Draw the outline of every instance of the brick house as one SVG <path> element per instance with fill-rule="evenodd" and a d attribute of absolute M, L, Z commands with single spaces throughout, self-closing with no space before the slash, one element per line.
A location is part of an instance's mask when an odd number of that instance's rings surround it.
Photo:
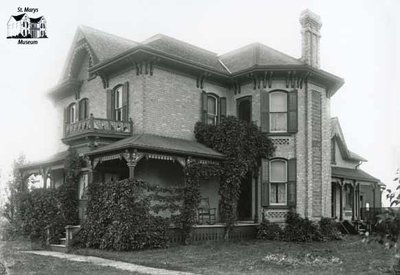
<path fill-rule="evenodd" d="M 318 16 L 307 10 L 301 13 L 302 57 L 297 59 L 259 43 L 254 43 L 230 52 L 220 55 L 161 34 L 156 35 L 140 43 L 119 37 L 86 27 L 78 27 L 59 84 L 49 92 L 49 98 L 53 101 L 60 119 L 59 134 L 59 153 L 44 161 L 28 164 L 21 168 L 25 176 L 40 172 L 46 185 L 56 188 L 64 182 L 63 162 L 68 147 L 76 148 L 89 164 L 83 171 L 80 186 L 80 219 L 84 218 L 87 198 L 84 191 L 87 185 L 102 181 L 136 177 L 158 185 L 183 184 L 183 167 L 190 158 L 207 162 L 217 162 L 224 156 L 196 142 L 193 131 L 196 121 L 216 124 L 225 116 L 233 115 L 247 121 L 254 121 L 276 146 L 274 158 L 263 160 L 260 175 L 244 180 L 238 205 L 238 218 L 242 221 L 257 223 L 264 217 L 274 221 L 282 221 L 289 208 L 293 207 L 304 217 L 315 219 L 322 217 L 336 217 L 342 219 L 360 219 L 362 207 L 377 207 L 381 204 L 380 181 L 357 168 L 364 159 L 348 150 L 338 120 L 330 118 L 330 99 L 344 83 L 343 79 L 320 69 L 319 46 L 321 22 Z M 211 208 L 216 208 L 217 222 L 219 202 L 218 179 L 202 182 L 201 189 L 202 197 L 207 198 Z"/>

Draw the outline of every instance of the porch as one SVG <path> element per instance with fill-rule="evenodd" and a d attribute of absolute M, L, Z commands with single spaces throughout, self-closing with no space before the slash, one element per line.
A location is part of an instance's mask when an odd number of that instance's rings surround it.
<path fill-rule="evenodd" d="M 381 207 L 381 199 L 382 185 L 379 180 L 373 177 L 360 169 L 355 169 L 339 167 L 332 167 L 332 184 L 331 188 L 332 190 L 331 203 L 332 217 L 336 218 L 340 221 L 366 221 L 367 217 L 365 209 L 376 209 Z"/>

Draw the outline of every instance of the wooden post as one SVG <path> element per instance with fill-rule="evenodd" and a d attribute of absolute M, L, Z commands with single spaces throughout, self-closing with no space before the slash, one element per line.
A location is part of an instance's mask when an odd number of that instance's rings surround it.
<path fill-rule="evenodd" d="M 258 204 L 258 173 L 255 173 L 254 177 L 255 189 L 255 193 L 254 191 L 255 197 L 254 201 L 255 205 L 255 209 L 254 222 L 257 223 L 259 218 L 258 211 L 259 213 Z"/>
<path fill-rule="evenodd" d="M 343 221 L 343 181 L 341 180 L 340 184 L 339 182 L 340 192 L 340 219 L 339 217 L 340 221 Z"/>
<path fill-rule="evenodd" d="M 130 180 L 134 179 L 134 172 L 136 164 L 136 163 L 132 161 L 133 162 L 129 162 L 127 163 L 129 170 L 129 178 Z"/>
<path fill-rule="evenodd" d="M 331 208 L 332 213 L 331 214 L 332 218 L 335 218 L 336 216 L 336 183 L 334 182 L 332 182 L 332 188 L 331 186 L 332 194 L 331 200 L 332 202 L 332 210 Z"/>
<path fill-rule="evenodd" d="M 352 202 L 353 200 L 352 207 L 352 221 L 356 220 L 355 219 L 356 205 L 356 197 L 355 186 L 355 182 L 354 182 L 351 184 L 352 188 Z"/>

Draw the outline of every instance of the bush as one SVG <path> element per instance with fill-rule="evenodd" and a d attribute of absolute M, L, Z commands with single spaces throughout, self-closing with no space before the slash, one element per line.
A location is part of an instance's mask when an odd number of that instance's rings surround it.
<path fill-rule="evenodd" d="M 322 241 L 323 237 L 317 224 L 314 223 L 307 218 L 303 218 L 299 216 L 299 214 L 293 211 L 289 211 L 286 218 L 286 226 L 284 230 L 284 234 L 283 239 L 290 242 L 303 242 L 318 241 Z"/>
<path fill-rule="evenodd" d="M 264 220 L 257 228 L 257 239 L 276 240 L 281 240 L 283 235 L 283 231 L 280 226 L 276 223 L 272 223 L 268 220 Z"/>
<path fill-rule="evenodd" d="M 74 243 L 76 246 L 123 251 L 140 249 L 165 247 L 168 241 L 167 232 L 168 224 L 168 220 L 160 217 L 152 216 L 149 196 L 146 193 L 146 184 L 140 180 L 123 180 L 104 183 L 98 183 L 89 185 L 89 193 L 90 199 L 88 202 L 87 215 L 87 219 L 83 224 L 81 230 L 76 234 L 77 239 Z"/>
<path fill-rule="evenodd" d="M 330 218 L 321 218 L 321 220 L 319 222 L 320 231 L 323 236 L 325 240 L 340 240 L 342 239 L 342 235 L 338 227 L 339 225 L 334 219 Z"/>

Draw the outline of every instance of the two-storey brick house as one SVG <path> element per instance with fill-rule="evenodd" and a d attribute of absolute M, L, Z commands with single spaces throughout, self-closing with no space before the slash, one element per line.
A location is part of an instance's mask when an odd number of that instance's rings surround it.
<path fill-rule="evenodd" d="M 332 182 L 350 181 L 356 183 L 357 178 L 350 178 L 337 172 L 338 166 L 331 167 L 331 147 L 333 140 L 330 112 L 330 99 L 343 84 L 341 78 L 320 69 L 319 46 L 321 22 L 319 16 L 305 10 L 300 19 L 302 34 L 302 57 L 297 59 L 261 44 L 255 43 L 221 55 L 200 48 L 164 35 L 156 35 L 140 43 L 132 41 L 86 27 L 78 28 L 59 84 L 48 93 L 54 103 L 61 121 L 58 131 L 60 139 L 59 153 L 46 161 L 30 164 L 20 169 L 27 175 L 40 172 L 51 187 L 57 187 L 64 182 L 62 163 L 68 147 L 74 147 L 88 161 L 88 167 L 84 169 L 79 193 L 81 218 L 84 217 L 86 198 L 84 192 L 85 186 L 101 181 L 137 177 L 158 185 L 183 184 L 182 166 L 191 158 L 209 162 L 217 162 L 224 156 L 196 142 L 193 131 L 196 121 L 216 124 L 225 116 L 233 115 L 247 121 L 255 121 L 262 131 L 271 138 L 276 146 L 274 158 L 263 160 L 260 174 L 243 182 L 238 207 L 238 218 L 242 220 L 259 222 L 262 216 L 274 221 L 282 221 L 289 208 L 294 207 L 302 216 L 312 218 L 339 216 L 336 187 Z M 201 183 L 201 195 L 209 199 L 210 207 L 219 209 L 218 178 Z M 380 180 L 370 179 L 365 183 L 376 186 Z"/>

